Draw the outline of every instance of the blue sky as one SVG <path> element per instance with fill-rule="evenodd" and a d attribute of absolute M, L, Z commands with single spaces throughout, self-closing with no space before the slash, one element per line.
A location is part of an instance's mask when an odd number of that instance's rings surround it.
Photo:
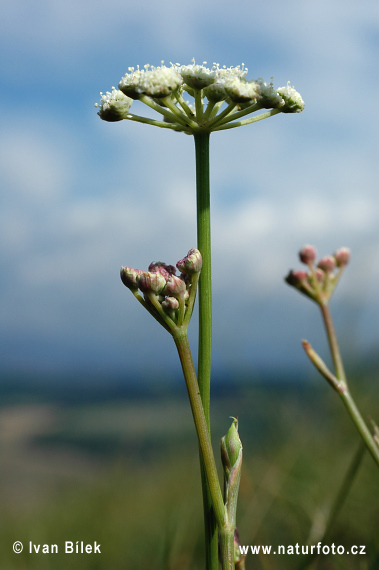
<path fill-rule="evenodd" d="M 22 0 L 3 3 L 0 25 L 2 104 L 0 139 L 1 208 L 0 213 L 0 331 L 2 368 L 28 371 L 87 370 L 151 372 L 160 368 L 173 375 L 178 367 L 170 336 L 140 307 L 119 280 L 119 267 L 125 264 L 144 269 L 153 259 L 176 263 L 195 243 L 194 149 L 191 137 L 125 121 L 113 124 L 101 122 L 93 106 L 102 92 L 116 85 L 129 66 L 191 61 L 237 65 L 243 62 L 249 69 L 248 78 L 274 78 L 275 87 L 284 86 L 289 79 L 305 100 L 305 111 L 299 115 L 280 115 L 254 125 L 213 134 L 211 140 L 212 213 L 215 317 L 214 369 L 307 365 L 298 340 L 304 336 L 325 356 L 326 348 L 317 308 L 282 282 L 289 268 L 298 266 L 296 251 L 305 243 L 314 243 L 323 256 L 346 244 L 352 251 L 352 261 L 332 303 L 342 335 L 362 355 L 378 342 L 379 210 L 378 177 L 378 75 L 379 13 L 376 1 L 348 1 L 238 3 L 238 8 L 226 2 L 158 3 L 38 0 L 32 3 Z M 196 344 L 196 323 L 191 324 L 192 341 Z"/>

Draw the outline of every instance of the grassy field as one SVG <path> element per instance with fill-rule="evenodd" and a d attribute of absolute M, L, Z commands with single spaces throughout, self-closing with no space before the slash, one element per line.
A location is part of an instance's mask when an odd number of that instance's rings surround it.
<path fill-rule="evenodd" d="M 197 449 L 193 425 L 184 391 L 172 390 L 166 386 L 162 393 L 143 391 L 137 396 L 116 396 L 70 399 L 16 396 L 6 398 L 0 414 L 0 474 L 1 480 L 0 567 L 5 570 L 20 569 L 203 570 L 202 509 Z M 241 439 L 244 445 L 244 467 L 241 484 L 238 522 L 242 545 L 296 546 L 319 540 L 331 505 L 360 443 L 351 421 L 330 388 L 320 381 L 316 386 L 267 383 L 241 384 L 237 390 L 226 386 L 215 393 L 212 411 L 213 441 L 217 457 L 220 437 L 228 430 L 231 415 L 239 415 Z M 340 569 L 373 570 L 379 568 L 379 474 L 372 459 L 365 454 L 348 496 L 324 545 L 343 545 L 346 551 L 353 545 L 365 545 L 366 555 L 331 555 L 318 557 L 313 567 L 319 570 Z M 304 561 L 304 555 L 249 555 L 246 560 L 246 570 L 298 569 Z M 359 388 L 358 401 L 365 412 L 379 419 L 379 401 L 375 384 L 372 380 Z M 101 544 L 101 554 L 64 554 L 65 541 L 78 542 Z M 15 540 L 23 543 L 24 551 L 16 555 L 11 548 Z M 58 553 L 40 553 L 44 545 L 57 545 Z M 29 553 L 30 542 L 41 547 L 39 552 Z"/>

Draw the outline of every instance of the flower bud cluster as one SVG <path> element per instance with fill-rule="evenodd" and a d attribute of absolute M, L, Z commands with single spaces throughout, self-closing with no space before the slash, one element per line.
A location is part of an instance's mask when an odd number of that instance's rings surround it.
<path fill-rule="evenodd" d="M 166 322 L 165 316 L 169 317 L 174 324 L 180 324 L 180 316 L 184 317 L 189 304 L 189 301 L 194 283 L 196 288 L 197 278 L 193 279 L 194 276 L 198 277 L 202 266 L 202 258 L 198 249 L 191 249 L 185 258 L 181 259 L 176 265 L 176 267 L 160 262 L 152 262 L 149 266 L 148 271 L 139 270 L 129 267 L 121 267 L 120 275 L 123 284 L 135 294 L 139 291 L 143 294 L 146 308 L 151 312 L 158 311 L 158 317 L 163 318 Z M 175 274 L 178 268 L 181 273 L 179 275 Z"/>
<path fill-rule="evenodd" d="M 112 92 L 101 96 L 98 115 L 105 121 L 115 121 L 129 119 L 161 126 L 158 122 L 130 114 L 129 110 L 133 100 L 140 100 L 162 114 L 165 128 L 171 128 L 192 134 L 201 131 L 221 130 L 236 119 L 261 109 L 270 109 L 276 112 L 297 113 L 304 109 L 304 103 L 299 93 L 289 85 L 275 90 L 272 82 L 267 84 L 263 79 L 247 80 L 248 69 L 244 65 L 233 67 L 220 66 L 215 62 L 211 68 L 206 67 L 207 61 L 200 66 L 193 61 L 190 65 L 171 64 L 167 67 L 163 62 L 157 67 L 146 65 L 142 68 L 129 67 L 128 71 L 119 82 L 118 89 L 113 88 Z M 184 101 L 183 96 L 184 91 L 195 99 L 195 105 Z M 222 111 L 217 114 L 224 102 L 229 106 L 228 112 L 222 116 Z M 241 122 L 237 122 L 231 126 L 240 126 Z"/>
<path fill-rule="evenodd" d="M 329 255 L 321 258 L 316 265 L 317 252 L 313 245 L 305 245 L 299 252 L 299 258 L 301 262 L 308 266 L 308 271 L 300 270 L 291 270 L 285 279 L 288 284 L 294 287 L 304 294 L 320 304 L 326 304 L 335 288 L 343 270 L 350 260 L 350 250 L 345 247 L 338 249 L 333 255 Z"/>

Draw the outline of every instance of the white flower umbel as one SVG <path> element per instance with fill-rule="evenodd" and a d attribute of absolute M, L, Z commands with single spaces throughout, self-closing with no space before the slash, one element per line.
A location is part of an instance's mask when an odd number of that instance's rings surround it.
<path fill-rule="evenodd" d="M 172 64 L 168 68 L 162 61 L 159 67 L 145 65 L 143 69 L 131 67 L 119 83 L 119 91 L 113 88 L 112 92 L 102 96 L 99 115 L 103 120 L 114 121 L 125 119 L 136 121 L 191 134 L 206 133 L 240 126 L 264 119 L 279 113 L 300 113 L 304 108 L 304 101 L 294 88 L 289 85 L 276 90 L 272 83 L 266 83 L 263 79 L 246 80 L 247 70 L 244 65 L 226 68 L 215 64 L 210 68 L 206 67 L 206 62 L 199 66 L 194 61 L 189 65 Z M 159 114 L 158 120 L 132 114 L 129 111 L 133 99 L 144 103 Z M 193 104 L 183 99 L 183 91 L 194 99 Z M 267 112 L 254 114 L 266 108 Z"/>

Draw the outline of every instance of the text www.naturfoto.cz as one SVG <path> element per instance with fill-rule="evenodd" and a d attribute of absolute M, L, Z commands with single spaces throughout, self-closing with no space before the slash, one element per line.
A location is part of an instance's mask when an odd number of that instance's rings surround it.
<path fill-rule="evenodd" d="M 294 545 L 279 545 L 276 550 L 272 551 L 272 546 L 254 545 L 239 545 L 241 555 L 253 554 L 254 555 L 262 554 L 297 555 L 312 555 L 321 554 L 326 555 L 330 554 L 337 555 L 349 554 L 356 555 L 366 555 L 366 546 L 362 545 L 352 545 L 350 549 L 345 550 L 345 547 L 341 545 L 337 546 L 333 543 L 332 545 L 324 545 L 320 542 L 316 545 L 300 545 L 297 543 Z"/>

